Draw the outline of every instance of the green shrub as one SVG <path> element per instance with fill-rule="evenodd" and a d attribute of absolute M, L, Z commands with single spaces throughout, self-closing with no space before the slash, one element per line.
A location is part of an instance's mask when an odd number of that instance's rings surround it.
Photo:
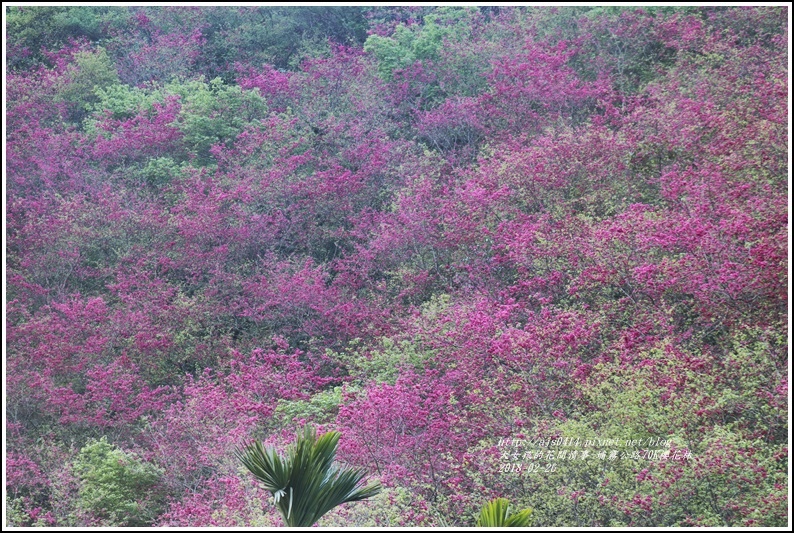
<path fill-rule="evenodd" d="M 391 81 L 395 70 L 405 68 L 417 61 L 432 61 L 438 59 L 445 40 L 459 41 L 466 37 L 472 14 L 477 9 L 471 8 L 446 6 L 437 9 L 431 14 L 424 17 L 424 24 L 408 26 L 400 24 L 390 38 L 371 34 L 364 46 L 364 50 L 373 54 L 378 62 L 378 72 L 384 80 Z"/>
<path fill-rule="evenodd" d="M 94 109 L 95 104 L 99 101 L 96 90 L 119 84 L 118 74 L 112 61 L 104 49 L 100 48 L 94 52 L 80 52 L 75 54 L 74 62 L 69 68 L 67 74 L 68 81 L 61 87 L 58 97 L 67 104 L 70 118 L 73 122 L 80 123 L 87 114 Z"/>
<path fill-rule="evenodd" d="M 142 460 L 134 453 L 126 452 L 107 442 L 103 436 L 99 441 L 93 440 L 82 448 L 73 466 L 73 470 L 80 480 L 79 505 L 82 509 L 91 512 L 111 525 L 126 526 L 150 525 L 162 508 L 162 499 L 155 489 L 163 472 L 155 466 Z"/>
<path fill-rule="evenodd" d="M 324 424 L 335 420 L 342 400 L 342 387 L 335 387 L 330 390 L 323 391 L 314 395 L 308 400 L 290 400 L 280 399 L 273 415 L 274 420 L 279 421 L 279 425 L 289 425 L 296 419 L 302 419 L 317 424 Z"/>
<path fill-rule="evenodd" d="M 196 157 L 200 165 L 211 164 L 214 159 L 210 153 L 212 146 L 218 144 L 228 144 L 234 141 L 246 126 L 267 116 L 268 109 L 264 99 L 259 95 L 258 90 L 243 90 L 239 86 L 227 85 L 218 77 L 207 83 L 200 81 L 193 81 L 181 83 L 173 83 L 166 86 L 166 92 L 180 95 L 182 102 L 182 109 L 178 120 L 180 129 L 184 132 L 186 145 Z"/>

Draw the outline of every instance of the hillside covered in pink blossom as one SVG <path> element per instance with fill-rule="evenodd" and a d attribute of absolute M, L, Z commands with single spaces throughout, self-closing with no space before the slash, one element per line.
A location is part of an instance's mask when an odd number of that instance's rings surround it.
<path fill-rule="evenodd" d="M 236 460 L 234 450 L 255 438 L 282 450 L 305 423 L 341 433 L 339 460 L 367 471 L 385 489 L 370 500 L 340 506 L 320 520 L 319 526 L 472 526 L 484 502 L 501 495 L 517 509 L 532 509 L 532 526 L 786 526 L 789 512 L 788 268 L 789 264 L 788 7 L 46 7 L 6 8 L 6 524 L 20 526 L 281 526 L 272 498 Z"/>

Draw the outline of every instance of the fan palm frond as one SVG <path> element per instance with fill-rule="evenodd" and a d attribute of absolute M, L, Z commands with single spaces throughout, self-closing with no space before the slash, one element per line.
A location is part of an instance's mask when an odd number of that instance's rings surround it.
<path fill-rule="evenodd" d="M 362 481 L 366 474 L 365 470 L 338 466 L 334 464 L 340 434 L 334 430 L 317 437 L 315 428 L 307 426 L 282 458 L 273 448 L 265 448 L 259 441 L 236 451 L 236 455 L 247 469 L 257 478 L 272 495 L 286 525 L 297 527 L 308 527 L 317 522 L 320 517 L 335 507 L 344 503 L 363 500 L 376 494 L 382 490 L 378 482 L 364 487 Z"/>
<path fill-rule="evenodd" d="M 477 527 L 527 527 L 530 522 L 531 509 L 526 509 L 509 515 L 509 501 L 504 498 L 497 498 L 485 504 L 477 521 Z"/>

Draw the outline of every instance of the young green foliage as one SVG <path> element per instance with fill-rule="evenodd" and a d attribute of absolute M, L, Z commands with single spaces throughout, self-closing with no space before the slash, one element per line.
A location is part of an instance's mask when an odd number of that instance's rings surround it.
<path fill-rule="evenodd" d="M 196 156 L 199 163 L 205 165 L 213 161 L 210 151 L 213 145 L 231 143 L 247 124 L 266 117 L 268 111 L 266 103 L 255 90 L 243 90 L 237 86 L 225 85 L 219 77 L 208 82 L 198 81 L 171 84 L 166 87 L 168 91 L 180 95 L 183 105 L 179 120 L 180 128 L 184 134 L 187 145 Z"/>
<path fill-rule="evenodd" d="M 132 453 L 126 452 L 107 442 L 103 436 L 99 441 L 92 441 L 82 448 L 73 466 L 74 471 L 82 482 L 79 492 L 79 506 L 114 525 L 127 526 L 149 525 L 159 512 L 158 505 L 145 504 L 163 472 L 155 466 L 142 460 Z"/>
<path fill-rule="evenodd" d="M 66 103 L 69 109 L 70 117 L 73 121 L 79 123 L 93 108 L 99 97 L 95 94 L 98 90 L 119 84 L 119 79 L 115 67 L 111 59 L 103 48 L 98 48 L 96 52 L 80 52 L 75 55 L 74 65 L 70 67 L 67 73 L 67 82 L 59 91 L 59 99 Z"/>
<path fill-rule="evenodd" d="M 364 50 L 373 53 L 378 61 L 378 72 L 384 80 L 391 81 L 395 71 L 409 66 L 416 61 L 432 61 L 437 59 L 445 40 L 458 41 L 464 39 L 474 8 L 448 7 L 437 8 L 433 14 L 425 16 L 423 25 L 406 26 L 400 23 L 390 38 L 372 34 L 364 45 Z"/>

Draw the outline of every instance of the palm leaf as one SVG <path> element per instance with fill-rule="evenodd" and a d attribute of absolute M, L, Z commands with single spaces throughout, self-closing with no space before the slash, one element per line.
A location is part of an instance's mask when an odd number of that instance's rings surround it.
<path fill-rule="evenodd" d="M 530 522 L 531 509 L 526 509 L 516 513 L 509 515 L 509 501 L 504 498 L 496 498 L 483 506 L 479 517 L 476 523 L 477 527 L 527 527 Z"/>
<path fill-rule="evenodd" d="M 325 433 L 318 438 L 314 429 L 306 426 L 283 458 L 273 448 L 264 448 L 259 441 L 234 452 L 241 462 L 271 493 L 286 525 L 307 528 L 315 523 L 326 513 L 335 507 L 344 503 L 363 500 L 377 494 L 381 488 L 379 483 L 363 487 L 362 482 L 366 474 L 364 470 L 338 466 L 334 464 L 340 433 L 333 431 Z"/>

